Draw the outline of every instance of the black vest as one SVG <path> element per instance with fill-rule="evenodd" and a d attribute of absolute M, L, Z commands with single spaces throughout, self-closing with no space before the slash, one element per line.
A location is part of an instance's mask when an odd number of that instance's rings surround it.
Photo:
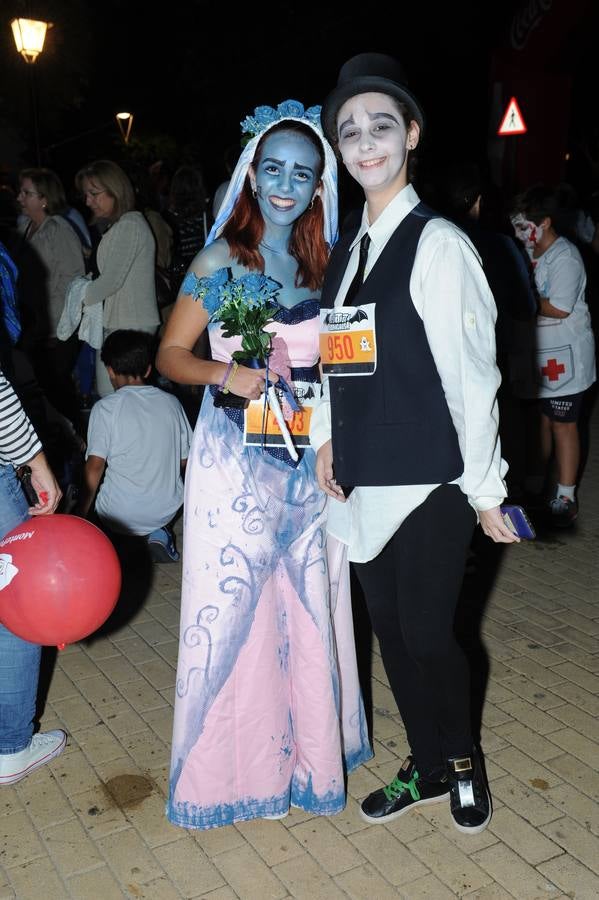
<path fill-rule="evenodd" d="M 329 376 L 335 479 L 342 485 L 375 486 L 449 483 L 463 473 L 463 462 L 456 432 L 422 322 L 412 302 L 409 285 L 419 238 L 426 223 L 438 215 L 420 203 L 398 226 L 359 291 L 353 305 L 375 302 L 377 367 L 373 375 Z M 349 259 L 349 249 L 357 230 L 339 240 L 332 253 L 322 292 L 321 307 L 333 307 Z"/>

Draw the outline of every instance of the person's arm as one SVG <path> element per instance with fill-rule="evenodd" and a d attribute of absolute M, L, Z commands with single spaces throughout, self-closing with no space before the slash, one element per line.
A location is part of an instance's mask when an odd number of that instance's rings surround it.
<path fill-rule="evenodd" d="M 339 501 L 345 502 L 345 497 L 342 490 L 337 484 L 334 477 L 332 444 L 331 435 L 331 417 L 329 380 L 328 376 L 323 376 L 322 385 L 322 395 L 313 409 L 310 427 L 310 444 L 317 453 L 316 464 L 316 475 L 319 486 L 326 494 Z"/>
<path fill-rule="evenodd" d="M 39 497 L 39 502 L 29 509 L 30 515 L 45 515 L 54 512 L 62 496 L 60 488 L 48 464 L 39 440 L 12 387 L 0 369 L 0 464 L 15 466 L 28 465 L 31 469 L 31 482 Z"/>
<path fill-rule="evenodd" d="M 428 341 L 442 384 L 448 406 L 457 434 L 464 465 L 462 487 L 479 516 L 484 532 L 496 542 L 510 543 L 517 539 L 503 522 L 499 507 L 506 495 L 503 479 L 507 466 L 501 458 L 496 394 L 501 380 L 495 361 L 495 305 L 479 261 L 471 245 L 457 234 L 433 227 L 427 234 L 423 233 L 419 250 L 421 262 L 415 292 L 415 304 L 422 317 Z"/>
<path fill-rule="evenodd" d="M 85 463 L 82 490 L 80 500 L 78 506 L 78 512 L 81 516 L 86 517 L 95 499 L 106 465 L 106 460 L 100 456 L 89 455 Z"/>
<path fill-rule="evenodd" d="M 181 291 L 169 319 L 157 354 L 156 365 L 159 372 L 174 382 L 193 385 L 220 385 L 227 371 L 227 363 L 201 359 L 193 355 L 192 349 L 208 325 L 209 317 L 201 302 L 193 299 L 192 295 Z M 240 365 L 229 387 L 232 392 L 247 399 L 259 399 L 265 388 L 265 369 L 250 369 Z M 200 277 L 210 275 L 227 264 L 223 257 L 223 249 L 217 242 L 199 253 L 192 263 L 189 271 Z"/>
<path fill-rule="evenodd" d="M 85 305 L 92 305 L 103 301 L 114 294 L 123 287 L 140 249 L 140 245 L 143 239 L 142 224 L 134 218 L 125 218 L 117 221 L 101 240 L 110 240 L 110 251 L 104 261 L 102 271 L 98 278 L 91 281 L 85 295 Z M 144 224 L 149 233 L 149 227 L 144 220 Z"/>
<path fill-rule="evenodd" d="M 62 492 L 55 477 L 50 468 L 44 453 L 41 451 L 26 463 L 31 468 L 31 483 L 37 493 L 39 500 L 37 504 L 29 508 L 29 514 L 33 516 L 40 516 L 50 514 L 55 511 L 62 496 Z"/>
<path fill-rule="evenodd" d="M 585 279 L 584 264 L 574 248 L 566 244 L 554 258 L 542 269 L 546 274 L 545 283 L 539 285 L 539 312 L 542 316 L 559 319 L 567 318 L 571 313 L 576 303 Z"/>

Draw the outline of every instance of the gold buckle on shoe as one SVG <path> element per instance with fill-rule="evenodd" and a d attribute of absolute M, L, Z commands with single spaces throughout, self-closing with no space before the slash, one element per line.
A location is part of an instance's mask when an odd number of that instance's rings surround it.
<path fill-rule="evenodd" d="M 464 772 L 472 770 L 472 762 L 470 757 L 461 758 L 452 760 L 452 765 L 456 773 Z"/>

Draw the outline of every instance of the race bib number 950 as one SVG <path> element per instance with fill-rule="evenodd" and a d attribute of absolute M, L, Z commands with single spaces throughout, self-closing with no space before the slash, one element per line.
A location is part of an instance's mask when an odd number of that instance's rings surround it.
<path fill-rule="evenodd" d="M 340 307 L 329 309 L 322 309 L 320 315 L 320 354 L 323 373 L 330 375 L 369 375 L 375 373 L 377 360 L 376 346 L 375 303 L 370 303 L 357 307 Z"/>

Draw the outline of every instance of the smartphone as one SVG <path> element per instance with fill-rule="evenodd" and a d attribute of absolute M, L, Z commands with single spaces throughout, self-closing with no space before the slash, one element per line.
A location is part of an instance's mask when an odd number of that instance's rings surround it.
<path fill-rule="evenodd" d="M 536 532 L 525 511 L 521 506 L 515 505 L 502 505 L 500 508 L 504 521 L 511 532 L 523 539 L 530 540 L 536 538 Z"/>

